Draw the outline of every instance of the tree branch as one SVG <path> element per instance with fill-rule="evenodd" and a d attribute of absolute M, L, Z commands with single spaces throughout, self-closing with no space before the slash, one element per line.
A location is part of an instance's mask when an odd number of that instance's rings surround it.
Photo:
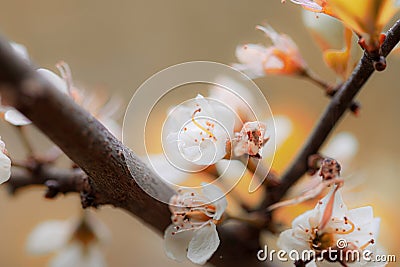
<path fill-rule="evenodd" d="M 170 213 L 167 205 L 155 200 L 141 189 L 134 179 L 133 174 L 143 181 L 146 187 L 165 199 L 173 195 L 173 191 L 167 186 L 142 163 L 140 159 L 110 133 L 101 123 L 66 96 L 60 92 L 35 72 L 33 68 L 16 56 L 7 41 L 1 37 L 0 44 L 0 90 L 3 100 L 16 108 L 26 116 L 44 133 L 56 144 L 62 149 L 67 156 L 85 171 L 90 178 L 89 183 L 97 194 L 92 205 L 110 204 L 127 210 L 158 230 L 163 231 L 170 222 Z"/>
<path fill-rule="evenodd" d="M 131 213 L 162 234 L 167 226 L 171 223 L 168 205 L 151 197 L 136 183 L 135 179 L 139 179 L 148 191 L 154 192 L 159 199 L 169 199 L 175 192 L 166 185 L 128 148 L 118 140 L 95 118 L 65 95 L 60 92 L 36 73 L 33 67 L 24 62 L 14 54 L 7 40 L 0 37 L 0 91 L 2 98 L 7 104 L 13 106 L 26 116 L 45 134 L 74 162 L 89 176 L 88 183 L 91 192 L 95 192 L 94 198 L 89 204 L 93 206 L 108 204 L 121 208 Z M 248 226 L 244 223 L 237 223 L 242 226 L 240 231 L 235 231 L 224 225 L 219 227 L 220 237 L 222 241 L 217 253 L 209 260 L 214 264 L 220 266 L 242 266 L 247 262 L 252 262 L 256 265 L 265 265 L 255 259 L 259 245 L 258 240 L 259 230 Z M 23 179 L 34 179 L 34 177 L 26 177 L 26 172 L 24 177 L 16 174 L 12 179 L 18 178 L 15 183 L 24 183 Z M 232 249 L 232 244 L 223 240 L 235 240 L 236 246 Z"/>
<path fill-rule="evenodd" d="M 140 180 L 148 189 L 162 199 L 168 199 L 174 192 L 166 185 L 128 148 L 118 140 L 99 122 L 95 118 L 53 87 L 39 76 L 34 69 L 15 55 L 5 39 L 0 38 L 0 91 L 3 100 L 16 108 L 26 116 L 44 133 L 67 154 L 89 177 L 87 184 L 91 191 L 95 193 L 92 205 L 110 204 L 128 211 L 162 233 L 170 221 L 170 213 L 167 205 L 156 200 L 144 192 L 136 182 L 135 178 Z M 309 139 L 293 164 L 283 176 L 281 185 L 270 186 L 271 193 L 268 201 L 272 204 L 280 199 L 294 182 L 307 171 L 307 157 L 316 153 L 334 126 L 339 120 L 357 93 L 367 80 L 374 70 L 372 59 L 364 55 L 352 76 L 340 89 L 335 95 Z M 242 266 L 249 262 L 253 265 L 263 265 L 255 258 L 259 247 L 259 230 L 239 222 L 233 226 L 229 224 L 219 227 L 222 243 L 210 262 L 220 266 Z M 382 55 L 386 56 L 400 39 L 400 21 L 388 32 L 387 38 L 382 48 Z"/>
<path fill-rule="evenodd" d="M 10 180 L 6 183 L 11 194 L 15 194 L 23 188 L 32 186 L 33 185 L 44 185 L 48 188 L 45 194 L 45 198 L 55 198 L 60 193 L 66 194 L 71 192 L 80 193 L 83 207 L 94 206 L 93 200 L 96 199 L 95 193 L 89 183 L 87 175 L 79 168 L 69 169 L 63 169 L 52 166 L 48 164 L 38 164 L 31 168 L 13 168 Z"/>
<path fill-rule="evenodd" d="M 340 88 L 333 97 L 330 103 L 317 123 L 313 131 L 295 159 L 281 178 L 281 185 L 269 188 L 269 196 L 261 207 L 266 207 L 277 202 L 285 195 L 287 191 L 301 176 L 305 174 L 308 169 L 308 157 L 317 153 L 324 142 L 351 104 L 354 98 L 375 70 L 374 66 L 376 62 L 369 55 L 364 54 L 351 76 Z M 381 48 L 380 55 L 386 57 L 397 44 L 400 40 L 400 20 L 398 20 L 392 28 L 387 33 L 386 39 Z"/>

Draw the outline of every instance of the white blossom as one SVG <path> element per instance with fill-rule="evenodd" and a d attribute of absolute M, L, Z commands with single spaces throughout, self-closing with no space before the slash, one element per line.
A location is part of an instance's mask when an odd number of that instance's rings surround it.
<path fill-rule="evenodd" d="M 187 189 L 178 191 L 178 194 L 172 197 L 169 205 L 172 215 L 171 217 L 172 223 L 165 231 L 164 238 L 164 245 L 167 256 L 178 261 L 182 261 L 187 258 L 194 263 L 199 264 L 205 264 L 207 260 L 211 257 L 218 247 L 220 242 L 216 227 L 222 220 L 222 216 L 227 206 L 227 202 L 223 193 L 219 188 L 211 184 L 202 184 L 202 190 L 201 194 L 196 191 Z"/>
<path fill-rule="evenodd" d="M 189 101 L 185 105 L 181 105 L 172 110 L 164 126 L 163 132 L 166 133 L 163 144 L 165 153 L 169 160 L 176 164 L 181 164 L 177 167 L 192 169 L 196 167 L 192 165 L 211 165 L 223 158 L 227 153 L 226 149 L 227 141 L 233 137 L 233 131 L 235 120 L 235 116 L 231 110 L 221 103 L 214 101 L 210 101 L 199 94 L 196 98 Z"/>
<path fill-rule="evenodd" d="M 99 267 L 106 266 L 105 260 L 100 250 L 99 244 L 107 239 L 109 234 L 107 229 L 99 221 L 95 221 L 93 217 L 88 217 L 86 213 L 82 220 L 70 220 L 64 221 L 58 220 L 46 221 L 38 225 L 31 233 L 28 238 L 26 248 L 29 253 L 37 255 L 41 255 L 51 253 L 56 253 L 55 257 L 49 262 L 49 266 L 54 267 L 67 267 L 71 266 L 78 267 Z"/>
<path fill-rule="evenodd" d="M 7 153 L 7 151 L 5 147 L 5 143 L 0 139 L 0 184 L 5 182 L 10 178 L 11 172 L 11 162 L 10 158 L 6 155 Z"/>
<path fill-rule="evenodd" d="M 261 150 L 264 145 L 266 141 L 265 137 L 266 129 L 266 125 L 262 122 L 255 121 L 253 122 L 248 122 L 244 123 L 242 130 L 238 133 L 237 133 L 235 138 L 232 143 L 234 150 L 234 156 L 240 156 L 245 154 L 251 156 L 258 157 L 256 158 L 261 158 Z"/>
<path fill-rule="evenodd" d="M 376 245 L 379 229 L 380 219 L 374 217 L 372 207 L 369 206 L 348 210 L 342 199 L 341 191 L 333 188 L 323 199 L 319 201 L 315 208 L 297 217 L 292 223 L 292 228 L 281 233 L 278 242 L 278 246 L 288 253 L 293 250 L 297 251 L 301 254 L 304 250 L 314 250 L 317 254 L 324 250 L 335 249 L 343 251 L 343 255 L 347 255 L 344 252 L 349 250 L 362 252 L 367 249 L 376 255 L 382 250 Z M 347 259 L 351 266 L 382 266 L 387 265 L 384 263 L 374 265 L 363 260 L 355 262 Z M 326 266 L 327 261 L 317 261 L 306 266 Z M 345 245 L 337 243 L 344 240 Z M 329 218 L 325 217 L 329 214 Z"/>

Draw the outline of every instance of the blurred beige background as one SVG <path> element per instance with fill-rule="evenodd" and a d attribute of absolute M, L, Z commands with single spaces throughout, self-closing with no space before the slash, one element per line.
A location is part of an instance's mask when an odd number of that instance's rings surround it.
<path fill-rule="evenodd" d="M 263 0 L 241 1 L 236 0 L 198 1 L 191 0 L 107 1 L 103 0 L 35 1 L 2 1 L 0 12 L 0 32 L 9 38 L 26 46 L 32 58 L 38 65 L 52 69 L 57 61 L 65 59 L 72 67 L 74 78 L 87 85 L 104 87 L 127 100 L 139 85 L 157 71 L 174 64 L 195 60 L 210 60 L 229 64 L 235 61 L 234 52 L 236 45 L 247 42 L 264 42 L 263 35 L 254 30 L 255 25 L 264 22 L 270 23 L 276 30 L 288 33 L 298 44 L 309 65 L 327 80 L 334 81 L 334 77 L 322 61 L 319 51 L 302 25 L 300 8 L 289 3 L 282 5 L 279 0 Z M 400 91 L 398 78 L 400 59 L 390 57 L 387 71 L 373 76 L 359 97 L 363 107 L 359 118 L 348 114 L 337 129 L 353 132 L 360 141 L 361 146 L 353 167 L 353 171 L 362 173 L 365 180 L 364 203 L 374 205 L 376 214 L 382 217 L 382 232 L 380 239 L 390 253 L 395 254 L 400 252 L 398 222 L 400 218 L 397 204 L 400 200 L 398 175 L 400 171 L 399 104 Z M 14 197 L 8 195 L 4 185 L 0 189 L 0 266 L 14 267 L 31 266 L 44 266 L 49 257 L 36 257 L 25 254 L 25 240 L 28 234 L 37 223 L 49 219 L 63 219 L 78 215 L 80 211 L 80 204 L 77 196 L 60 197 L 55 201 L 43 200 L 41 188 L 26 190 Z M 109 266 L 184 266 L 168 259 L 164 254 L 160 237 L 121 210 L 103 207 L 97 213 L 112 231 L 113 239 L 105 250 Z M 256 81 L 269 101 L 273 112 L 285 113 L 290 116 L 296 114 L 293 118 L 307 132 L 311 130 L 312 122 L 316 120 L 328 101 L 318 87 L 298 79 L 287 77 L 267 77 Z M 1 126 L 1 134 L 12 155 L 22 156 L 23 150 L 10 127 Z"/>

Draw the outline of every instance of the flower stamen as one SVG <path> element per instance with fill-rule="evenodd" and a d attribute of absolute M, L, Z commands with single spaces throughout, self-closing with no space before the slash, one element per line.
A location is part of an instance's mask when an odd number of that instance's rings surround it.
<path fill-rule="evenodd" d="M 355 228 L 355 224 L 346 217 L 344 217 L 344 223 L 346 224 L 350 224 L 351 228 L 348 230 L 343 229 L 343 232 L 340 234 L 349 234 L 353 232 L 354 232 Z"/>
<path fill-rule="evenodd" d="M 199 109 L 195 110 L 193 114 L 192 113 L 192 117 L 191 119 L 194 124 L 203 131 L 206 132 L 209 137 L 212 138 L 216 141 L 217 140 L 216 138 L 210 130 L 209 132 L 209 128 L 205 128 L 199 123 L 195 120 L 195 117 L 196 113 L 201 112 L 201 108 L 197 108 Z"/>
<path fill-rule="evenodd" d="M 376 242 L 374 241 L 376 240 L 372 239 L 367 242 L 367 243 L 360 247 L 360 250 L 363 250 L 371 244 L 374 244 Z"/>

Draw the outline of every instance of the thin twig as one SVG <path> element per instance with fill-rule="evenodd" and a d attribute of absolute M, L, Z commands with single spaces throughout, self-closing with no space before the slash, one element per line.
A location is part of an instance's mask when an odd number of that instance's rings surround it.
<path fill-rule="evenodd" d="M 281 178 L 281 185 L 271 188 L 269 196 L 261 207 L 266 207 L 277 202 L 285 195 L 287 191 L 301 176 L 305 174 L 308 169 L 308 159 L 310 155 L 317 154 L 322 145 L 352 102 L 354 98 L 375 70 L 374 65 L 376 65 L 370 56 L 364 54 L 351 76 L 341 87 L 335 95 L 314 128 L 311 134 L 295 159 L 286 171 Z M 400 20 L 398 20 L 392 28 L 387 33 L 386 39 L 381 48 L 381 56 L 386 57 L 397 44 L 400 40 Z"/>
<path fill-rule="evenodd" d="M 310 69 L 305 69 L 301 74 L 301 76 L 308 80 L 317 85 L 322 89 L 323 89 L 326 95 L 331 98 L 336 94 L 341 85 L 333 86 L 329 84 L 322 79 Z M 349 107 L 350 110 L 357 116 L 361 105 L 357 102 L 356 101 L 352 101 Z"/>

